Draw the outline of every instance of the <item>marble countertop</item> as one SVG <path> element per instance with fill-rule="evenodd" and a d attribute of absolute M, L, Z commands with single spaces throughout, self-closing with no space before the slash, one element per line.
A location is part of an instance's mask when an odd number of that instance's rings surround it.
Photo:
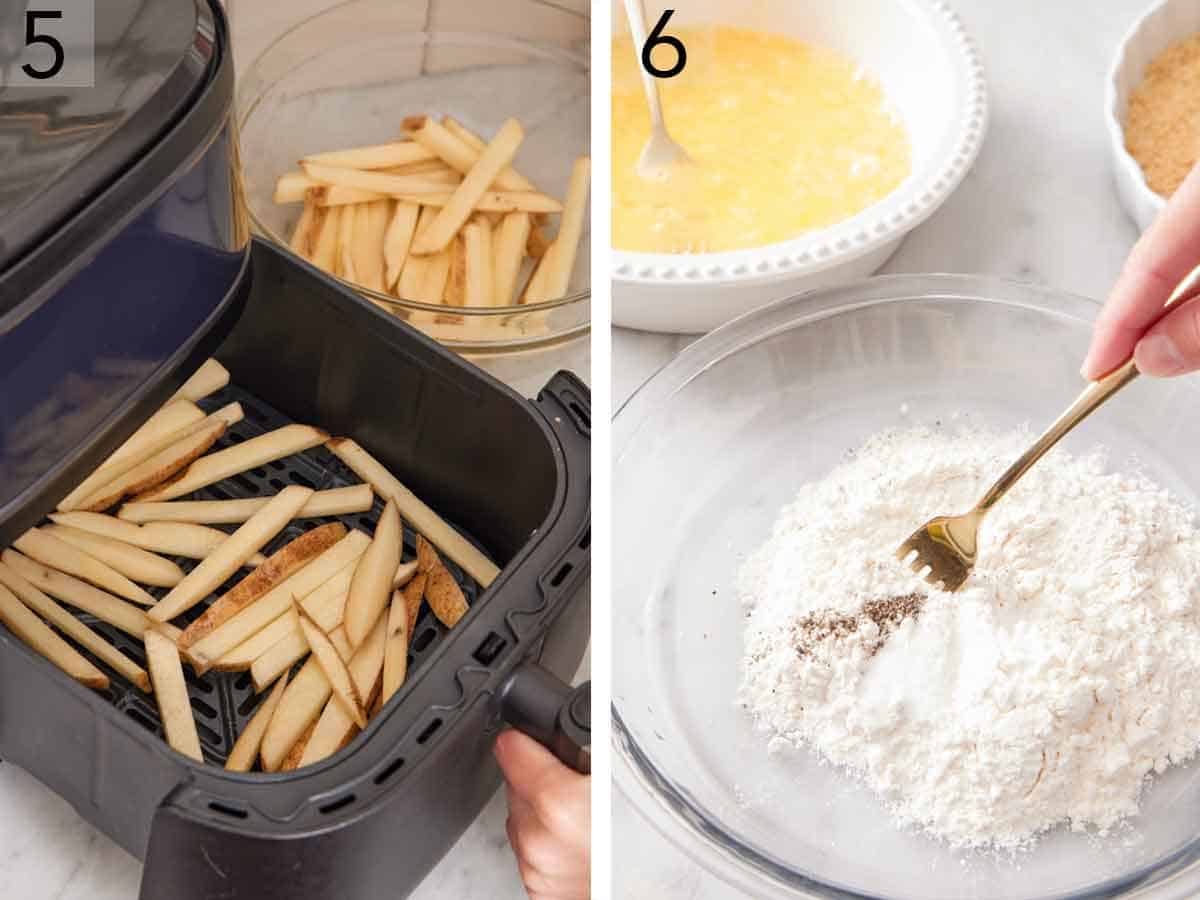
<path fill-rule="evenodd" d="M 1110 176 L 1108 139 L 1102 116 L 1106 74 L 1122 34 L 1148 4 L 1147 0 L 1099 0 L 1086 6 L 1019 0 L 1001 4 L 985 0 L 951 0 L 983 52 L 989 81 L 992 115 L 989 133 L 975 168 L 942 209 L 908 238 L 882 271 L 889 273 L 942 272 L 986 274 L 1045 284 L 1100 300 L 1117 274 L 1138 232 L 1119 204 Z M 738 892 L 710 876 L 658 834 L 616 792 L 613 811 L 614 897 L 708 900 L 740 896 Z M 618 405 L 693 338 L 617 330 L 613 334 L 613 400 Z"/>

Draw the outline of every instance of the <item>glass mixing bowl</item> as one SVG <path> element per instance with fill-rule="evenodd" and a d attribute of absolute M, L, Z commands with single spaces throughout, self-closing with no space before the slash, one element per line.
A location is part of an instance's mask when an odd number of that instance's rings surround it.
<path fill-rule="evenodd" d="M 238 93 L 238 118 L 246 197 L 253 228 L 283 246 L 301 210 L 301 204 L 277 205 L 272 201 L 275 179 L 308 153 L 395 140 L 403 117 L 423 113 L 452 116 L 479 133 L 490 137 L 509 116 L 520 119 L 527 133 L 514 165 L 542 190 L 562 199 L 574 159 L 590 152 L 589 16 L 543 0 L 350 0 L 303 21 L 279 37 L 244 71 Z M 453 308 L 413 301 L 356 287 L 363 295 L 502 376 L 516 371 L 520 380 L 532 366 L 538 388 L 554 370 L 580 354 L 590 323 L 590 238 L 586 225 L 568 295 L 555 301 L 504 308 Z"/>
<path fill-rule="evenodd" d="M 1008 282 L 960 276 L 895 276 L 792 298 L 743 316 L 688 347 L 641 388 L 615 417 L 613 628 L 614 779 L 643 816 L 708 870 L 755 896 L 929 900 L 1140 897 L 1189 899 L 1200 894 L 1200 772 L 1195 765 L 1169 770 L 1146 790 L 1141 814 L 1109 837 L 1053 831 L 1034 850 L 1011 859 L 956 852 L 922 834 L 899 831 L 869 792 L 807 752 L 771 757 L 738 704 L 743 619 L 733 583 L 743 557 L 763 543 L 780 508 L 803 482 L 821 477 L 867 437 L 885 428 L 960 419 L 998 427 L 1043 426 L 1057 416 L 1082 388 L 1078 372 L 1097 305 L 1084 299 Z M 1135 455 L 1141 470 L 1193 504 L 1200 486 L 1200 393 L 1194 380 L 1153 381 L 1144 377 L 1124 390 L 1066 440 L 1077 451 L 1102 443 L 1119 469 Z"/>

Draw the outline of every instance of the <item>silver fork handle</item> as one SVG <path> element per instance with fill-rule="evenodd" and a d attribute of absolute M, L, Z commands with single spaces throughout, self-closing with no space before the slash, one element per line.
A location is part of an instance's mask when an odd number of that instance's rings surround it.
<path fill-rule="evenodd" d="M 1132 356 L 1110 373 L 1087 385 L 1075 400 L 1043 433 L 1024 454 L 1015 461 L 989 489 L 977 505 L 976 510 L 982 513 L 993 507 L 1031 467 L 1066 435 L 1106 401 L 1138 376 L 1139 372 Z M 1182 279 L 1172 292 L 1155 321 L 1159 320 L 1171 309 L 1181 303 L 1200 295 L 1200 265 Z"/>
<path fill-rule="evenodd" d="M 648 72 L 641 62 L 641 54 L 648 37 L 643 0 L 624 0 L 624 5 L 631 31 L 637 68 L 642 79 L 648 103 L 652 126 L 656 130 L 665 127 L 657 79 Z"/>

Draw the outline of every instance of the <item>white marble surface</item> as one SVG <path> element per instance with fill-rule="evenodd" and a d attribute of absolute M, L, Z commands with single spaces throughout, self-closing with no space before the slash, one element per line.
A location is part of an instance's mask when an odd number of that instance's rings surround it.
<path fill-rule="evenodd" d="M 952 0 L 983 51 L 991 89 L 992 122 L 985 146 L 973 171 L 946 205 L 907 241 L 882 271 L 981 273 L 1046 284 L 1102 299 L 1137 234 L 1119 205 L 1109 173 L 1108 146 L 1102 111 L 1105 77 L 1120 37 L 1148 0 L 1104 0 L 1050 4 L 1029 0 Z M 650 828 L 617 792 L 613 809 L 614 897 L 708 900 L 740 894 L 709 875 Z M 613 335 L 613 398 L 617 405 L 692 339 L 618 330 Z"/>
<path fill-rule="evenodd" d="M 66 802 L 19 768 L 0 763 L 0 898 L 7 900 L 131 900 L 138 895 L 142 864 L 79 817 Z M 507 807 L 501 790 L 411 897 L 415 900 L 521 900 L 526 897 L 505 832 Z M 293 24 L 334 4 L 337 0 L 299 0 L 270 4 L 255 0 L 233 0 L 232 7 L 233 34 L 239 68 L 251 61 L 274 37 Z M 531 395 L 558 368 L 571 368 L 587 380 L 590 374 L 589 344 L 586 340 L 548 354 L 544 365 L 501 368 L 496 374 Z M 586 657 L 577 677 L 581 681 L 589 677 L 591 659 Z M 587 8 L 586 0 L 565 0 L 565 4 Z"/>

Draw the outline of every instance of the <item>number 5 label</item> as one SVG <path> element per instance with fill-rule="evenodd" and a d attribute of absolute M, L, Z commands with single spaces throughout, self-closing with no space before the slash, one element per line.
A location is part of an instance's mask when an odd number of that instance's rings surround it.
<path fill-rule="evenodd" d="M 29 0 L 14 4 L 0 13 L 0 87 L 89 87 L 94 86 L 95 0 Z"/>

